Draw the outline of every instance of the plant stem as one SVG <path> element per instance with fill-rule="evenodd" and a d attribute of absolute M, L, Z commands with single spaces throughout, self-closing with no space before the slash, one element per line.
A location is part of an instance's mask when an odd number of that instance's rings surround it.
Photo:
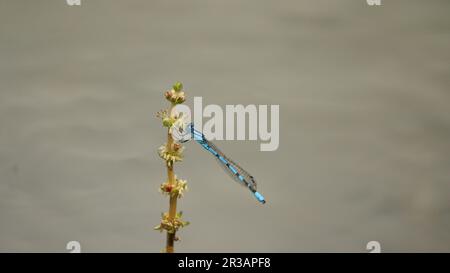
<path fill-rule="evenodd" d="M 177 202 L 178 196 L 176 195 L 170 195 L 169 212 L 169 220 L 172 221 L 174 220 L 176 216 L 177 206 Z M 166 252 L 169 253 L 173 253 L 174 251 L 175 232 L 173 233 L 169 233 L 168 231 L 167 235 L 166 246 Z M 168 161 L 166 165 L 167 167 L 168 182 L 171 186 L 175 184 L 175 177 L 173 169 L 173 161 L 170 165 Z M 172 136 L 170 132 L 170 130 L 168 130 L 167 139 L 167 151 L 171 151 L 173 144 L 174 141 Z M 175 105 L 171 105 L 168 112 L 169 112 L 169 116 L 172 117 L 174 106 Z"/>

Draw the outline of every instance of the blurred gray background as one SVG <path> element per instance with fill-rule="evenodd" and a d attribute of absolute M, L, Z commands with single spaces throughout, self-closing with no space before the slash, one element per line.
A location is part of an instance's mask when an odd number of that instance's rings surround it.
<path fill-rule="evenodd" d="M 191 252 L 227 251 L 232 252 L 270 252 L 341 251 L 364 252 L 368 241 L 379 240 L 383 251 L 450 251 L 450 66 L 450 1 L 383 0 L 383 7 L 369 7 L 365 1 L 298 0 L 286 1 L 194 1 L 82 0 L 82 7 L 68 7 L 64 0 L 0 0 L 0 251 L 66 252 L 66 242 L 78 240 L 84 252 L 160 252 L 164 247 L 165 235 L 151 229 L 160 222 L 160 212 L 168 210 L 168 199 L 158 193 L 158 187 L 166 178 L 166 170 L 155 150 L 165 141 L 165 132 L 154 113 L 167 106 L 162 93 L 176 81 L 183 81 L 191 106 L 193 96 L 202 96 L 205 104 L 280 104 L 280 148 L 274 152 L 260 152 L 258 141 L 217 141 L 220 147 L 255 176 L 268 203 L 262 207 L 246 190 L 230 180 L 208 153 L 194 143 L 187 143 L 186 161 L 176 166 L 178 176 L 189 180 L 190 190 L 178 205 L 191 225 L 181 231 L 176 251 Z"/>

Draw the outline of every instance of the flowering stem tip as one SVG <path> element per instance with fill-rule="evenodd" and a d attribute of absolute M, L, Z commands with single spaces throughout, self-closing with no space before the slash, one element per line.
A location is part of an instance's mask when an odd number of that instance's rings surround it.
<path fill-rule="evenodd" d="M 181 228 L 188 225 L 190 223 L 181 219 L 182 212 L 177 212 L 177 199 L 183 196 L 187 189 L 187 180 L 178 179 L 174 172 L 174 163 L 182 161 L 184 148 L 181 144 L 176 142 L 171 134 L 174 126 L 178 125 L 184 121 L 182 115 L 177 113 L 174 109 L 177 104 L 182 104 L 185 100 L 185 95 L 182 83 L 178 82 L 173 85 L 172 89 L 165 92 L 164 95 L 166 99 L 171 103 L 167 110 L 163 110 L 157 113 L 157 115 L 162 121 L 162 125 L 167 128 L 167 142 L 158 149 L 158 154 L 165 163 L 167 171 L 167 181 L 161 184 L 159 189 L 161 193 L 169 197 L 169 211 L 162 214 L 161 222 L 154 229 L 167 232 L 166 249 L 165 247 L 166 252 L 170 253 L 174 252 L 174 242 L 180 239 L 176 236 L 176 232 Z"/>

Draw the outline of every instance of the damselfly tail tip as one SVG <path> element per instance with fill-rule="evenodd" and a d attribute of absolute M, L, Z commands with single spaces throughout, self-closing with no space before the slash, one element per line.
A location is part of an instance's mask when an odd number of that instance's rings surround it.
<path fill-rule="evenodd" d="M 267 203 L 266 202 L 264 197 L 258 192 L 254 192 L 254 195 L 259 202 L 263 204 Z"/>

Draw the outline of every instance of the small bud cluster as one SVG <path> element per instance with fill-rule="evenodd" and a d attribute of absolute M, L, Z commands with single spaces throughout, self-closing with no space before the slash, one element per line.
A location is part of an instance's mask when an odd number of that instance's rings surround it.
<path fill-rule="evenodd" d="M 160 185 L 160 191 L 164 194 L 179 198 L 183 196 L 184 192 L 187 191 L 187 181 L 185 180 L 180 179 L 176 178 L 174 183 L 169 183 L 168 181 Z"/>
<path fill-rule="evenodd" d="M 180 104 L 184 102 L 186 98 L 185 99 L 185 94 L 183 90 L 182 92 L 183 86 L 180 82 L 178 82 L 174 84 L 171 90 L 166 91 L 164 94 L 165 98 L 173 104 Z"/>
<path fill-rule="evenodd" d="M 166 230 L 167 232 L 172 234 L 177 232 L 180 228 L 187 226 L 190 223 L 187 221 L 183 221 L 182 218 L 182 213 L 181 211 L 176 214 L 176 215 L 174 219 L 170 219 L 168 213 L 163 213 L 162 215 L 162 219 L 160 224 L 154 227 L 155 230 L 157 230 L 161 231 Z"/>

